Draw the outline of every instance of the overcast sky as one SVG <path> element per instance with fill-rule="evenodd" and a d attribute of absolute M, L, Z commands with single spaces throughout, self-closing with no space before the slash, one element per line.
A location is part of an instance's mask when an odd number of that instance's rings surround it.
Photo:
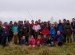
<path fill-rule="evenodd" d="M 11 21 L 22 20 L 26 20 L 24 19 L 29 20 L 35 19 L 34 20 L 40 19 L 44 21 L 45 20 L 51 20 L 49 19 L 53 17 L 55 21 L 56 20 L 66 18 L 66 19 L 70 19 L 74 17 L 75 17 L 75 0 L 0 0 L 0 19 L 3 21 L 8 21 L 13 20 Z"/>

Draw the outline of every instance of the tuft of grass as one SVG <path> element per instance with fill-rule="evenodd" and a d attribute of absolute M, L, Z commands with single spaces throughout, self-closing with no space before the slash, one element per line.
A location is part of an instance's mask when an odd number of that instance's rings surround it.
<path fill-rule="evenodd" d="M 46 46 L 38 47 L 38 46 L 33 48 L 28 46 L 20 46 L 16 45 L 10 46 L 6 46 L 4 49 L 1 45 L 0 48 L 0 55 L 75 55 L 75 43 L 72 43 L 68 44 L 64 44 L 63 46 L 59 47 L 60 46 L 54 47 L 50 47 Z"/>
<path fill-rule="evenodd" d="M 44 48 L 40 48 L 42 49 L 40 50 L 38 55 L 49 55 L 50 51 L 48 47 L 42 47 Z"/>

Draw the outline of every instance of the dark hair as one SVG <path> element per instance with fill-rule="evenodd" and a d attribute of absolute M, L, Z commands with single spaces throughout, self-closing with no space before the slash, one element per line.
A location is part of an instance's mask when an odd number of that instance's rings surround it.
<path fill-rule="evenodd" d="M 14 22 L 14 25 L 17 26 L 17 22 Z"/>

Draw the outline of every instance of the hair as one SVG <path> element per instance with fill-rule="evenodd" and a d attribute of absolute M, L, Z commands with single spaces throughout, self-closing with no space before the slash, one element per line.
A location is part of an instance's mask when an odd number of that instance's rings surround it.
<path fill-rule="evenodd" d="M 63 19 L 63 21 L 66 21 L 66 19 Z"/>
<path fill-rule="evenodd" d="M 17 25 L 17 22 L 14 22 L 14 25 Z"/>

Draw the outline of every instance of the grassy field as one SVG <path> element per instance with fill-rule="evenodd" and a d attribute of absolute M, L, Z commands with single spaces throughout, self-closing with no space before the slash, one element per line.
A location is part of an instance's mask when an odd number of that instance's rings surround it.
<path fill-rule="evenodd" d="M 1 46 L 0 47 L 0 55 L 75 55 L 75 44 L 73 43 L 71 44 L 65 44 L 61 47 L 56 46 L 58 47 L 51 47 L 45 46 L 32 48 L 27 46 L 18 46 L 12 45 L 14 46 L 8 46 L 4 48 Z"/>

